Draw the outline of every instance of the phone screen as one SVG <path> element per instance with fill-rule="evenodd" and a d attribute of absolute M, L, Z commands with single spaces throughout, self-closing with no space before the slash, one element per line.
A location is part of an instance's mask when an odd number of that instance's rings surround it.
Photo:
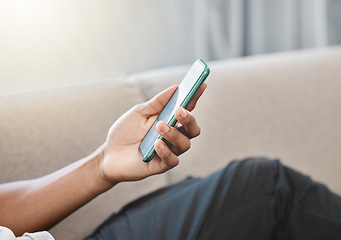
<path fill-rule="evenodd" d="M 172 126 L 174 126 L 177 120 L 175 119 L 174 114 L 176 109 L 181 106 L 186 108 L 204 81 L 207 77 L 209 73 L 209 69 L 205 63 L 201 60 L 197 60 L 192 66 L 180 84 L 177 89 L 164 108 L 142 141 L 139 148 L 142 160 L 147 162 L 151 160 L 155 154 L 154 143 L 158 140 L 156 139 L 163 138 L 156 132 L 156 126 L 159 121 L 162 121 Z"/>

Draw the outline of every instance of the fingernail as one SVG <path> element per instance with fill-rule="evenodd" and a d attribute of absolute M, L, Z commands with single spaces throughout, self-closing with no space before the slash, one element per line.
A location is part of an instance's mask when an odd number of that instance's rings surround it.
<path fill-rule="evenodd" d="M 167 124 L 163 123 L 160 128 L 160 132 L 165 133 L 167 133 L 169 130 L 169 128 Z"/>
<path fill-rule="evenodd" d="M 181 118 L 185 118 L 187 115 L 187 111 L 183 108 L 181 108 L 180 116 Z"/>

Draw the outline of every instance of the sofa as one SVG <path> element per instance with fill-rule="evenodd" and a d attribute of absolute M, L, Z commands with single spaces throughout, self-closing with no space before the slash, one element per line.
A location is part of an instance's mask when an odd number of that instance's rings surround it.
<path fill-rule="evenodd" d="M 226 165 L 231 161 L 254 156 L 263 156 L 273 159 L 279 159 L 285 164 L 327 185 L 333 191 L 341 195 L 341 46 L 300 50 L 209 62 L 211 73 L 207 80 L 208 88 L 200 100 L 194 113 L 201 126 L 202 132 L 198 138 L 192 140 L 192 148 L 181 156 L 179 166 L 164 174 L 151 177 L 139 182 L 120 183 L 114 188 L 98 197 L 49 230 L 56 239 L 80 239 L 89 234 L 112 213 L 118 211 L 122 206 L 144 194 L 180 181 L 188 176 L 205 176 Z M 108 130 L 118 117 L 134 105 L 146 101 L 162 90 L 181 81 L 189 67 L 185 65 L 147 71 L 126 75 L 113 80 L 99 81 L 40 90 L 2 95 L 0 99 L 0 158 L 1 166 L 0 183 L 38 177 L 56 170 L 88 155 L 104 142 Z"/>

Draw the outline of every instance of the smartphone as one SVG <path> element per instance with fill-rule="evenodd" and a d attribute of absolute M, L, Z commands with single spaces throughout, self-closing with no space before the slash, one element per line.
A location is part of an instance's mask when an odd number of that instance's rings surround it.
<path fill-rule="evenodd" d="M 154 123 L 145 136 L 141 143 L 139 147 L 140 156 L 144 162 L 148 162 L 152 160 L 156 152 L 154 146 L 155 142 L 159 139 L 165 140 L 161 135 L 156 132 L 156 126 L 159 121 L 163 121 L 169 125 L 174 127 L 177 121 L 174 115 L 176 109 L 181 106 L 182 107 L 187 108 L 187 107 L 197 92 L 210 73 L 210 69 L 202 60 L 198 59 L 191 67 L 179 85 L 177 89 L 168 102 Z"/>

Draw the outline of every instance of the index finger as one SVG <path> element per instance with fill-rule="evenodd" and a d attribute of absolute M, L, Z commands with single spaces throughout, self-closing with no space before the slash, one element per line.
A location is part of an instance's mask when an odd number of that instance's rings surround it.
<path fill-rule="evenodd" d="M 205 82 L 204 82 L 197 92 L 192 100 L 189 105 L 188 104 L 187 110 L 192 111 L 195 107 L 197 102 L 204 92 L 207 87 L 207 83 Z"/>

